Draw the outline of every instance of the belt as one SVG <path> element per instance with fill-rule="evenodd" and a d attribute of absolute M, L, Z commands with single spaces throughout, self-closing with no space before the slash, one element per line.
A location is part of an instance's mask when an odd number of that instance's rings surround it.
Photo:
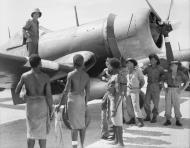
<path fill-rule="evenodd" d="M 168 85 L 168 88 L 179 88 L 179 86 L 172 85 Z"/>
<path fill-rule="evenodd" d="M 126 86 L 130 89 L 141 89 L 138 87 L 134 87 Z"/>
<path fill-rule="evenodd" d="M 127 85 L 127 83 L 120 83 L 122 82 L 118 83 L 122 85 Z"/>

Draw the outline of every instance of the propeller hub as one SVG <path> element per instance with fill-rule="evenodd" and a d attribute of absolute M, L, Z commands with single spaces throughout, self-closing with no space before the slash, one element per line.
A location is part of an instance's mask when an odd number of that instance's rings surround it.
<path fill-rule="evenodd" d="M 172 25 L 168 23 L 163 23 L 165 24 L 161 25 L 161 32 L 164 36 L 168 36 L 169 33 L 173 30 Z"/>

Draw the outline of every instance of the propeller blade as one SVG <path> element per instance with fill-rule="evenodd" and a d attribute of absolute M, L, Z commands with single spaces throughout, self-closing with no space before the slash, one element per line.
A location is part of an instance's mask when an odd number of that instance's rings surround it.
<path fill-rule="evenodd" d="M 157 16 L 158 20 L 161 21 L 162 19 L 161 18 L 155 10 L 148 0 L 145 0 L 153 13 Z"/>
<path fill-rule="evenodd" d="M 173 0 L 171 0 L 169 11 L 168 15 L 166 20 L 169 20 L 171 11 L 173 4 Z"/>
<path fill-rule="evenodd" d="M 166 52 L 166 56 L 168 63 L 169 63 L 174 60 L 174 57 L 171 45 L 169 39 L 169 37 L 167 36 L 164 37 L 165 41 Z"/>

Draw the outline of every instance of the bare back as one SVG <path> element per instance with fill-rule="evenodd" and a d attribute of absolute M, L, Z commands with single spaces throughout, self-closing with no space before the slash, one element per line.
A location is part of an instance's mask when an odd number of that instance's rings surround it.
<path fill-rule="evenodd" d="M 45 94 L 44 95 L 45 89 L 45 85 L 47 84 L 48 80 L 47 75 L 42 72 L 36 72 L 30 71 L 28 72 L 23 75 L 23 79 L 25 86 L 27 95 L 30 96 L 44 96 Z"/>
<path fill-rule="evenodd" d="M 70 73 L 71 86 L 70 91 L 70 92 L 79 93 L 84 92 L 84 91 L 87 86 L 89 81 L 89 77 L 87 73 L 81 70 L 82 71 L 78 70 L 80 71 L 76 70 L 74 70 L 74 71 Z"/>

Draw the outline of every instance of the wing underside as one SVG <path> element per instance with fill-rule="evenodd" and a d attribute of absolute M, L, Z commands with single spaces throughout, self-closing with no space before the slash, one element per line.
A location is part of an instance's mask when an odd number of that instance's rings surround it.
<path fill-rule="evenodd" d="M 29 70 L 30 68 L 27 57 L 23 57 L 8 55 L 9 54 L 0 53 L 0 88 L 14 88 L 20 78 L 21 74 Z M 86 70 L 90 69 L 95 63 L 95 56 L 93 53 L 86 51 L 80 51 L 82 52 L 78 52 L 66 55 L 67 56 L 63 56 L 58 59 L 54 61 L 53 61 L 42 59 L 42 65 L 41 69 L 49 75 L 52 81 L 66 76 L 68 72 L 69 72 L 74 69 L 73 68 L 72 59 L 75 54 L 79 54 L 83 55 L 85 64 Z"/>

